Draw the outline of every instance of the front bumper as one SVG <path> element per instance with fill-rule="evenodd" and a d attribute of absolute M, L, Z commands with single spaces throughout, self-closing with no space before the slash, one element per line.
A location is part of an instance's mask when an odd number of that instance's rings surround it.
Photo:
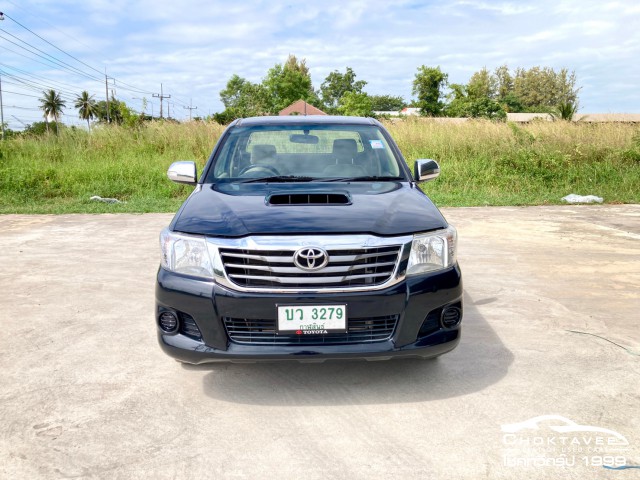
<path fill-rule="evenodd" d="M 196 364 L 219 361 L 249 362 L 271 360 L 322 361 L 328 359 L 352 359 L 382 360 L 394 357 L 434 357 L 452 350 L 460 342 L 460 324 L 448 329 L 439 324 L 421 333 L 421 328 L 430 312 L 437 312 L 445 307 L 454 305 L 462 309 L 462 282 L 458 264 L 446 270 L 408 278 L 387 289 L 368 292 L 323 294 L 319 293 L 290 294 L 248 293 L 230 290 L 208 281 L 172 273 L 160 268 L 157 275 L 156 294 L 156 322 L 160 313 L 167 310 L 186 314 L 193 319 L 201 334 L 199 338 L 178 333 L 168 334 L 157 328 L 160 347 L 169 355 L 181 361 Z M 250 319 L 276 319 L 276 304 L 347 304 L 350 317 L 365 318 L 383 315 L 398 315 L 397 325 L 390 337 L 382 341 L 340 344 L 261 345 L 237 343 L 229 339 L 222 319 L 229 316 Z"/>

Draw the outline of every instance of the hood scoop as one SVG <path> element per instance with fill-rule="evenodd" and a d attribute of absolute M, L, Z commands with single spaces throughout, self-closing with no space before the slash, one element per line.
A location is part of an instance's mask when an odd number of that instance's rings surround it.
<path fill-rule="evenodd" d="M 266 200 L 267 205 L 275 205 L 279 206 L 286 205 L 351 205 L 351 197 L 345 193 L 337 193 L 333 192 L 329 193 L 315 192 L 306 193 L 302 192 L 297 192 L 295 193 L 275 193 L 268 196 Z"/>

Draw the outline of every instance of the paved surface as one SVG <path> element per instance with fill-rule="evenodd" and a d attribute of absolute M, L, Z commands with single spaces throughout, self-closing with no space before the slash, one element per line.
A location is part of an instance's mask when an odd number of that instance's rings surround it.
<path fill-rule="evenodd" d="M 597 465 L 604 452 L 591 448 L 604 437 L 619 438 L 607 432 L 556 433 L 557 419 L 543 421 L 539 430 L 521 429 L 515 435 L 502 432 L 501 425 L 521 422 L 542 415 L 560 415 L 578 423 L 613 430 L 630 443 L 617 457 L 640 465 L 640 229 L 640 206 L 609 206 L 447 209 L 445 215 L 460 231 L 459 257 L 464 273 L 466 293 L 464 340 L 456 351 L 432 361 L 405 360 L 312 364 L 230 364 L 185 368 L 162 354 L 156 343 L 152 313 L 154 277 L 158 261 L 157 233 L 170 219 L 169 215 L 128 215 L 2 216 L 0 238 L 1 339 L 0 343 L 0 478 L 55 478 L 349 478 L 514 478 L 640 478 L 640 470 L 609 471 Z M 560 445 L 560 436 L 571 438 L 569 447 Z M 533 466 L 537 462 L 555 462 L 557 466 Z M 600 335 L 608 340 L 568 330 Z"/>

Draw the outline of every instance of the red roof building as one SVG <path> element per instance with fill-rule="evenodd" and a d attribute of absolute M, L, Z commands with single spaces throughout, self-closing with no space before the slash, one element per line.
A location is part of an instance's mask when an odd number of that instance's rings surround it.
<path fill-rule="evenodd" d="M 326 113 L 317 108 L 301 99 L 293 103 L 279 112 L 278 116 L 299 115 L 326 115 Z"/>

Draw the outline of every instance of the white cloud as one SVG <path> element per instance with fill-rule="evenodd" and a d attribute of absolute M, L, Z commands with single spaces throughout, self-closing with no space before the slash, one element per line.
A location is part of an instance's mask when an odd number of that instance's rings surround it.
<path fill-rule="evenodd" d="M 200 113 L 222 109 L 217 95 L 234 72 L 257 83 L 275 63 L 282 63 L 290 53 L 307 60 L 316 89 L 330 71 L 352 67 L 360 79 L 368 81 L 367 92 L 410 96 L 412 79 L 419 65 L 439 65 L 454 83 L 465 83 L 473 72 L 485 67 L 492 69 L 506 62 L 511 68 L 541 65 L 576 70 L 579 83 L 584 85 L 581 95 L 582 111 L 640 110 L 640 100 L 618 93 L 616 83 L 621 77 L 637 83 L 640 78 L 640 31 L 640 8 L 636 1 L 546 0 L 535 2 L 464 0 L 453 2 L 445 0 L 405 0 L 394 2 L 327 0 L 321 2 L 248 0 L 241 2 L 194 0 L 54 0 L 20 0 L 21 9 L 6 11 L 55 44 L 101 71 L 106 65 L 110 76 L 116 77 L 117 95 L 134 105 L 140 102 L 132 98 L 143 96 L 119 83 L 123 81 L 149 93 L 159 91 L 160 82 L 180 107 L 192 97 Z M 60 69 L 54 78 L 90 91 L 100 98 L 104 97 L 104 83 L 91 82 Z M 1 61 L 54 77 L 47 68 L 9 53 Z M 5 104 L 33 105 L 35 99 L 15 97 Z M 15 34 L 30 35 L 6 20 L 1 26 Z"/>
<path fill-rule="evenodd" d="M 473 0 L 463 0 L 456 2 L 456 5 L 464 7 L 470 7 L 476 9 L 490 11 L 502 15 L 518 15 L 534 11 L 537 9 L 531 5 L 525 5 L 521 2 L 502 2 L 498 3 Z"/>

